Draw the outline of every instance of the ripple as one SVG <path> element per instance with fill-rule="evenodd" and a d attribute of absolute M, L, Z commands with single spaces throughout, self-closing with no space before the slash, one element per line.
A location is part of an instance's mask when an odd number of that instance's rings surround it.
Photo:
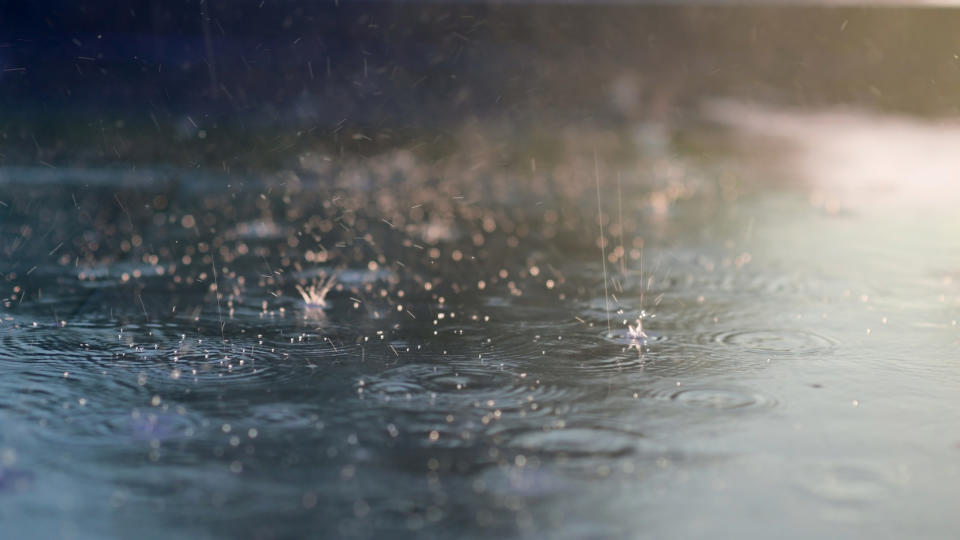
<path fill-rule="evenodd" d="M 582 377 L 593 374 L 606 375 L 641 369 L 645 364 L 644 356 L 637 350 L 630 350 L 631 340 L 615 335 L 611 337 L 599 335 L 596 328 L 581 326 L 561 333 L 553 329 L 531 335 L 524 331 L 503 332 L 485 346 L 483 356 L 493 362 L 502 363 L 545 379 L 574 376 Z"/>
<path fill-rule="evenodd" d="M 394 408 L 420 410 L 460 408 L 484 411 L 496 409 L 502 414 L 519 413 L 526 415 L 542 415 L 551 412 L 554 406 L 566 403 L 583 395 L 581 391 L 544 383 L 532 377 L 478 361 L 473 362 L 459 361 L 445 365 L 425 364 L 409 364 L 390 369 L 380 374 L 363 380 L 358 385 L 364 395 L 393 403 Z"/>
<path fill-rule="evenodd" d="M 771 409 L 778 405 L 777 399 L 768 395 L 743 388 L 728 386 L 698 386 L 694 387 L 682 387 L 664 388 L 652 391 L 647 398 L 674 402 L 697 409 L 718 410 Z"/>
<path fill-rule="evenodd" d="M 125 434 L 135 441 L 162 441 L 193 436 L 196 431 L 203 423 L 199 419 L 192 415 L 163 412 L 143 412 L 135 410 L 124 418 L 115 417 L 106 421 L 112 432 Z"/>
<path fill-rule="evenodd" d="M 314 407 L 305 405 L 287 404 L 264 404 L 253 407 L 245 416 L 247 420 L 254 425 L 287 429 L 321 428 L 324 424 Z"/>
<path fill-rule="evenodd" d="M 590 375 L 610 375 L 643 369 L 646 365 L 646 361 L 640 353 L 635 352 L 622 356 L 592 357 L 578 361 L 551 364 L 545 368 L 553 370 L 558 374 L 579 375 L 583 376 Z M 606 379 L 596 379 L 596 382 L 606 384 L 610 382 Z"/>
<path fill-rule="evenodd" d="M 478 360 L 474 362 L 457 362 L 451 361 L 444 364 L 422 363 L 404 364 L 386 370 L 379 374 L 363 380 L 357 384 L 364 389 L 364 393 L 387 397 L 391 396 L 420 395 L 428 394 L 443 395 L 455 394 L 468 395 L 481 390 L 511 386 L 516 375 L 490 363 L 482 363 Z"/>
<path fill-rule="evenodd" d="M 509 426 L 541 426 L 551 417 L 568 413 L 573 404 L 585 396 L 582 389 L 544 383 L 530 376 L 491 366 L 461 361 L 448 365 L 413 364 L 392 368 L 374 377 L 366 378 L 358 389 L 368 409 L 381 411 L 376 415 L 382 417 L 384 407 L 392 414 L 399 414 L 395 425 L 400 426 L 399 436 L 413 445 L 452 449 L 471 445 L 478 440 L 501 439 L 496 435 Z"/>
<path fill-rule="evenodd" d="M 385 407 L 391 415 L 400 414 L 396 423 L 401 429 L 393 435 L 417 445 L 429 445 L 436 448 L 458 448 L 479 439 L 487 440 L 509 426 L 540 426 L 551 416 L 568 412 L 573 404 L 585 395 L 582 389 L 548 384 L 528 376 L 488 365 L 459 361 L 449 365 L 413 364 L 398 366 L 358 382 L 357 389 L 368 411 L 378 410 L 376 416 L 383 417 Z"/>
<path fill-rule="evenodd" d="M 803 475 L 798 478 L 800 489 L 830 505 L 845 505 L 871 502 L 882 497 L 896 485 L 904 483 L 903 475 L 880 464 L 868 463 L 839 463 L 835 464 L 812 464 L 801 467 Z"/>
<path fill-rule="evenodd" d="M 93 447 L 118 446 L 139 441 L 160 441 L 182 439 L 198 431 L 204 423 L 201 413 L 227 390 L 233 392 L 243 388 L 268 393 L 275 385 L 308 384 L 312 377 L 333 362 L 351 356 L 354 350 L 336 347 L 315 336 L 289 338 L 281 333 L 268 336 L 251 333 L 209 339 L 184 337 L 179 328 L 160 325 L 129 325 L 122 327 L 75 323 L 64 327 L 48 325 L 8 327 L 0 331 L 0 410 L 27 421 L 25 431 L 52 445 L 73 444 Z M 197 412 L 189 411 L 179 403 L 198 403 Z"/>
<path fill-rule="evenodd" d="M 107 339 L 108 332 L 101 332 L 97 337 L 97 329 L 75 327 L 61 328 L 47 324 L 34 326 L 30 325 L 8 329 L 0 335 L 0 364 L 7 364 L 13 367 L 22 367 L 26 364 L 38 364 L 45 365 L 53 363 L 65 364 L 71 361 L 82 360 L 86 355 L 84 348 L 87 339 L 99 337 Z"/>
<path fill-rule="evenodd" d="M 208 384 L 216 382 L 226 384 L 258 384 L 293 379 L 302 374 L 313 364 L 292 359 L 290 354 L 286 349 L 274 347 L 243 347 L 238 344 L 226 345 L 217 345 L 187 351 L 179 350 L 168 350 L 164 355 L 166 359 L 153 368 L 156 376 L 191 382 L 197 384 Z"/>
<path fill-rule="evenodd" d="M 635 452 L 642 434 L 615 429 L 592 427 L 569 427 L 564 429 L 540 430 L 519 434 L 512 438 L 510 446 L 525 453 L 547 454 L 555 457 L 582 458 L 612 458 L 626 456 Z"/>
<path fill-rule="evenodd" d="M 386 380 L 375 380 L 368 384 L 364 382 L 368 393 L 388 400 L 396 398 L 408 398 L 421 393 L 425 390 L 423 386 L 415 382 L 404 380 L 396 380 L 388 379 Z"/>
<path fill-rule="evenodd" d="M 832 350 L 837 344 L 834 340 L 809 330 L 799 329 L 764 329 L 756 330 L 727 331 L 699 336 L 700 341 L 706 344 L 715 343 L 748 351 L 770 355 L 809 355 L 826 353 Z"/>

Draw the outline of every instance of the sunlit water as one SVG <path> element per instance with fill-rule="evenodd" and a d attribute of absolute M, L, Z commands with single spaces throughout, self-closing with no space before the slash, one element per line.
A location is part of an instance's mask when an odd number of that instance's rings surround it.
<path fill-rule="evenodd" d="M 693 165 L 680 155 L 623 176 L 620 198 L 613 169 L 600 168 L 609 283 L 605 299 L 595 200 L 577 203 L 538 196 L 504 202 L 422 181 L 408 188 L 353 186 L 331 193 L 309 176 L 235 179 L 172 173 L 6 169 L 0 177 L 4 286 L 0 326 L 0 521 L 5 537 L 285 538 L 309 536 L 479 538 L 770 537 L 861 536 L 866 537 L 951 536 L 957 525 L 954 492 L 960 451 L 958 338 L 960 259 L 955 243 L 960 217 L 944 205 L 850 199 L 849 184 L 818 183 L 817 170 L 831 171 L 828 148 L 793 127 L 776 159 L 732 167 L 748 151 L 728 149 Z M 870 183 L 855 170 L 874 150 L 909 163 L 900 132 L 895 129 L 844 155 L 846 175 Z M 294 288 L 323 272 L 338 279 L 323 308 L 307 306 Z M 651 174 L 687 181 L 684 197 L 652 192 Z M 592 162 L 572 176 L 589 196 L 595 190 Z M 644 312 L 645 340 L 627 329 Z M 781 113 L 781 126 L 807 118 Z M 867 115 L 838 125 L 880 122 Z M 397 174 L 415 174 L 401 159 Z"/>

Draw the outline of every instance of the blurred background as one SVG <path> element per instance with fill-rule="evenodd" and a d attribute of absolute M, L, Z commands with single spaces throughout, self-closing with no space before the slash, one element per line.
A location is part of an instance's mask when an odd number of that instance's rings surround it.
<path fill-rule="evenodd" d="M 5 2 L 0 9 L 1 160 L 5 164 L 170 162 L 239 167 L 275 166 L 304 149 L 322 146 L 338 151 L 367 154 L 415 140 L 448 152 L 454 134 L 471 127 L 549 134 L 572 124 L 613 127 L 643 123 L 681 125 L 699 121 L 699 107 L 705 99 L 728 98 L 786 106 L 849 106 L 942 118 L 956 115 L 960 88 L 960 39 L 954 31 L 959 15 L 949 8 L 812 4 L 748 5 L 528 2 L 225 2 L 214 0 L 163 2 L 140 0 L 114 5 L 95 2 Z"/>

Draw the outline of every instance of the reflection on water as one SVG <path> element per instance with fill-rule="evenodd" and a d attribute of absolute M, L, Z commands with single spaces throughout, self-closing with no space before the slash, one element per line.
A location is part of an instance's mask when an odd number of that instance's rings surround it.
<path fill-rule="evenodd" d="M 787 163 L 778 162 L 779 174 L 795 175 L 810 183 L 814 190 L 810 197 L 833 212 L 852 208 L 880 210 L 886 212 L 903 213 L 905 205 L 944 208 L 956 204 L 960 198 L 956 172 L 960 167 L 960 160 L 954 150 L 960 143 L 960 124 L 951 120 L 925 121 L 904 117 L 882 116 L 854 110 L 810 111 L 786 111 L 727 102 L 715 102 L 707 108 L 711 116 L 724 123 L 732 125 L 761 140 L 779 140 L 788 144 Z"/>
<path fill-rule="evenodd" d="M 326 172 L 335 182 L 312 182 L 310 168 L 270 178 L 172 183 L 162 170 L 136 184 L 69 172 L 56 182 L 33 182 L 52 173 L 19 167 L 0 174 L 4 289 L 0 328 L 0 518 L 13 536 L 126 537 L 148 528 L 159 536 L 280 538 L 316 534 L 363 537 L 695 537 L 717 533 L 761 537 L 773 529 L 795 537 L 838 534 L 882 536 L 917 530 L 944 537 L 955 529 L 950 479 L 956 474 L 958 412 L 949 406 L 960 388 L 956 352 L 959 254 L 952 247 L 959 220 L 952 210 L 955 127 L 846 112 L 787 112 L 726 103 L 709 113 L 776 158 L 758 161 L 753 143 L 691 161 L 668 147 L 625 167 L 621 186 L 605 153 L 601 169 L 609 296 L 605 299 L 592 159 L 576 155 L 542 172 L 461 167 L 465 177 L 436 180 L 429 167 L 457 171 L 456 163 L 422 164 L 405 152 Z M 336 276 L 321 302 L 308 306 L 297 291 L 322 276 Z M 644 343 L 628 330 L 643 313 Z M 534 178 L 521 186 L 509 183 L 519 173 Z"/>

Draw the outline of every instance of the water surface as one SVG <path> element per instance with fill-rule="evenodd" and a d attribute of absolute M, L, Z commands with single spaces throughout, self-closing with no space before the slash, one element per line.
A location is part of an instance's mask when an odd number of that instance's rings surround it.
<path fill-rule="evenodd" d="M 342 167 L 306 155 L 300 167 L 280 174 L 240 176 L 165 168 L 139 170 L 8 168 L 0 172 L 0 241 L 3 303 L 0 312 L 0 525 L 9 537 L 287 538 L 291 537 L 648 538 L 845 536 L 854 537 L 950 536 L 957 524 L 953 494 L 960 440 L 960 411 L 950 405 L 960 388 L 956 359 L 960 256 L 954 246 L 960 219 L 949 204 L 952 160 L 930 161 L 920 149 L 950 128 L 856 113 L 779 111 L 722 104 L 711 115 L 746 144 L 719 144 L 706 153 L 637 143 L 642 159 L 626 164 L 588 151 L 553 168 L 471 169 L 463 163 L 426 164 L 404 151 Z M 323 274 L 338 279 L 323 307 L 306 305 L 294 288 Z M 881 183 L 870 159 L 887 156 Z M 757 151 L 756 141 L 776 141 L 777 152 Z M 629 332 L 642 316 L 645 339 Z"/>

